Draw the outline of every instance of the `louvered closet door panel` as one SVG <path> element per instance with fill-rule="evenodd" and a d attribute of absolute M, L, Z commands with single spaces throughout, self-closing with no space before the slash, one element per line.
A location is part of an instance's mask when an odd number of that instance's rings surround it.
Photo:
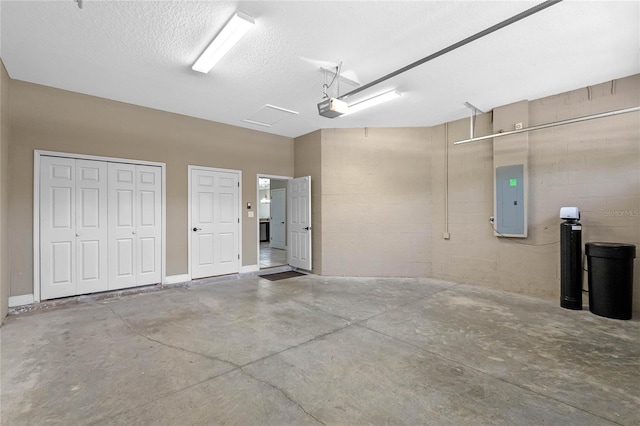
<path fill-rule="evenodd" d="M 108 163 L 108 230 L 109 236 L 108 251 L 109 273 L 108 286 L 110 290 L 136 286 L 137 280 L 136 261 L 137 257 L 136 216 L 136 166 L 130 164 Z"/>
<path fill-rule="evenodd" d="M 136 232 L 137 238 L 136 265 L 137 285 L 155 284 L 161 282 L 161 168 L 156 166 L 136 166 L 136 222 L 137 228 Z"/>
<path fill-rule="evenodd" d="M 41 300 L 71 296 L 76 294 L 76 239 L 75 224 L 76 220 L 75 199 L 75 159 L 42 156 L 40 160 L 40 258 Z"/>

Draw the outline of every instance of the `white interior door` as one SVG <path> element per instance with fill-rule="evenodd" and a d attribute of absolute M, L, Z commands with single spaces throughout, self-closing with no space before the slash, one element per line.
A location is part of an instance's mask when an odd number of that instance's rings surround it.
<path fill-rule="evenodd" d="M 239 207 L 239 173 L 222 171 L 200 168 L 191 168 L 191 253 L 191 275 L 192 279 L 240 272 L 239 252 L 240 246 L 239 240 L 240 230 Z"/>
<path fill-rule="evenodd" d="M 108 196 L 109 250 L 108 258 L 110 263 L 109 272 L 109 290 L 118 289 L 136 286 L 137 281 L 135 265 L 137 257 L 136 230 L 135 220 L 136 194 L 135 184 L 136 180 L 136 166 L 132 164 L 114 163 L 108 163 Z"/>
<path fill-rule="evenodd" d="M 40 159 L 39 175 L 39 256 L 40 300 L 49 299 L 157 283 L 162 281 L 162 167 L 158 166 L 118 163 L 102 160 L 80 159 L 42 155 Z"/>
<path fill-rule="evenodd" d="M 136 277 L 137 285 L 146 285 L 161 282 L 161 171 L 160 167 L 137 165 L 136 170 L 136 237 Z"/>
<path fill-rule="evenodd" d="M 275 189 L 271 190 L 270 215 L 270 247 L 284 250 L 286 246 L 286 191 L 283 187 L 282 189 Z"/>
<path fill-rule="evenodd" d="M 107 196 L 107 167 L 105 162 L 43 156 L 40 162 L 40 199 L 41 299 L 49 299 L 103 291 L 107 290 L 107 220 L 106 216 Z"/>
<path fill-rule="evenodd" d="M 288 259 L 290 265 L 301 269 L 312 270 L 312 247 L 311 216 L 311 176 L 289 179 L 287 188 L 288 198 L 288 230 L 289 236 Z"/>
<path fill-rule="evenodd" d="M 108 234 L 107 209 L 107 163 L 102 161 L 84 160 L 76 160 L 76 191 L 75 203 L 76 211 L 77 277 L 76 294 L 85 294 L 108 290 L 108 260 L 107 256 Z"/>
<path fill-rule="evenodd" d="M 40 248 L 41 270 L 41 299 L 49 299 L 76 295 L 76 240 L 75 223 L 76 219 L 75 198 L 75 159 L 48 157 L 42 157 L 40 163 Z"/>
<path fill-rule="evenodd" d="M 109 163 L 108 213 L 109 231 L 109 289 L 116 289 L 160 283 L 161 277 L 161 167 L 118 163 Z"/>

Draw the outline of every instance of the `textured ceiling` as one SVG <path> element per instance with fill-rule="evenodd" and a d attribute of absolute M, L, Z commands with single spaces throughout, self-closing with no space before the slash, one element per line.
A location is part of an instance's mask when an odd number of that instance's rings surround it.
<path fill-rule="evenodd" d="M 44 1 L 1 1 L 1 56 L 11 78 L 291 137 L 305 134 L 320 128 L 428 126 L 468 116 L 470 111 L 463 104 L 467 101 L 484 111 L 523 99 L 533 99 L 635 74 L 640 72 L 640 10 L 638 1 L 564 1 L 530 17 L 349 98 L 350 103 L 394 88 L 404 95 L 395 101 L 345 117 L 330 119 L 318 116 L 316 104 L 321 101 L 324 76 L 317 65 L 343 62 L 343 69 L 363 85 L 521 12 L 541 2 L 519 1 L 280 1 L 233 2 L 229 1 L 120 1 L 84 0 L 83 10 L 72 0 Z M 192 63 L 237 9 L 255 18 L 256 26 L 207 75 L 191 71 Z M 267 104 L 298 112 L 277 121 L 270 127 L 242 121 L 256 115 Z M 341 95 L 355 87 L 341 82 Z"/>

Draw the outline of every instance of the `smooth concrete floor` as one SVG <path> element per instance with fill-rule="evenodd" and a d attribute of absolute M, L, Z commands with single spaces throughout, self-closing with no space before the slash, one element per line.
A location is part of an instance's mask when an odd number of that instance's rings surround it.
<path fill-rule="evenodd" d="M 77 304 L 10 316 L 1 330 L 1 424 L 6 425 L 106 425 L 214 425 L 391 424 L 426 425 L 577 425 L 640 424 L 640 322 L 606 319 L 584 311 L 567 311 L 551 301 L 430 279 L 382 279 L 330 278 L 311 275 L 274 282 L 254 277 Z"/>

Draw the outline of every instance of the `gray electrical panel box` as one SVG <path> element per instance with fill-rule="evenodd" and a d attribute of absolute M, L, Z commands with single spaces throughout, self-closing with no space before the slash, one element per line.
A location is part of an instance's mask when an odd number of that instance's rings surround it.
<path fill-rule="evenodd" d="M 497 232 L 505 236 L 522 236 L 526 237 L 526 228 L 524 194 L 524 166 L 521 164 L 498 167 L 496 169 L 496 210 L 495 214 Z"/>

